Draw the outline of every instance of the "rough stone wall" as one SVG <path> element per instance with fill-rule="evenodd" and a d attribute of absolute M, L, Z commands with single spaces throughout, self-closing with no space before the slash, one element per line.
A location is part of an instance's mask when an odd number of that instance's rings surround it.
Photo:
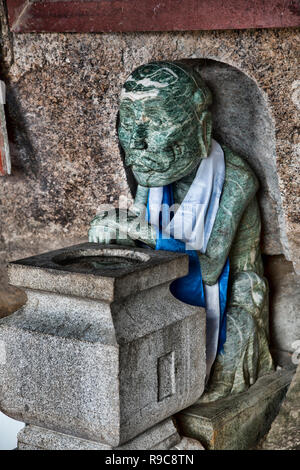
<path fill-rule="evenodd" d="M 100 203 L 117 203 L 119 196 L 128 196 L 128 187 L 120 157 L 116 133 L 116 121 L 120 86 L 133 68 L 152 60 L 209 59 L 231 65 L 242 72 L 256 83 L 265 101 L 276 136 L 276 160 L 280 205 L 284 213 L 278 214 L 283 232 L 287 233 L 287 240 L 282 239 L 282 250 L 275 249 L 273 255 L 282 253 L 297 266 L 300 251 L 299 230 L 299 156 L 299 138 L 297 132 L 297 117 L 300 105 L 300 82 L 297 76 L 298 31 L 294 29 L 184 32 L 168 33 L 86 34 L 30 34 L 10 35 L 6 25 L 5 12 L 2 5 L 1 74 L 7 85 L 7 119 L 13 168 L 12 176 L 0 178 L 0 260 L 19 258 L 86 240 L 89 221 L 95 214 Z M 270 237 L 278 238 L 277 230 L 272 228 L 273 220 L 265 220 L 265 230 Z M 253 114 L 253 123 L 257 126 L 256 116 Z"/>
<path fill-rule="evenodd" d="M 294 368 L 296 364 L 295 359 L 296 352 L 300 353 L 300 314 L 299 310 L 300 300 L 300 276 L 295 274 L 292 263 L 285 260 L 284 256 L 268 256 L 264 258 L 265 274 L 268 280 L 270 289 L 269 303 L 270 307 L 270 330 L 271 334 L 270 343 L 271 351 L 276 362 L 282 366 L 288 368 Z"/>

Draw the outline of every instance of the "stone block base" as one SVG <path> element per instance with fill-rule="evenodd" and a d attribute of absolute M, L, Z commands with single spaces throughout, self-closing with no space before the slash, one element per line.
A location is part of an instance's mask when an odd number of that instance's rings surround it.
<path fill-rule="evenodd" d="M 21 450 L 161 450 L 176 449 L 180 443 L 181 439 L 173 423 L 172 419 L 167 419 L 136 437 L 130 441 L 118 447 L 114 448 L 106 444 L 88 440 L 31 425 L 27 425 L 18 433 L 18 449 Z"/>
<path fill-rule="evenodd" d="M 212 403 L 206 404 L 196 403 L 177 414 L 176 418 L 180 434 L 199 440 L 207 450 L 223 450 L 248 449 L 254 447 L 269 429 L 279 410 L 280 405 L 285 395 L 293 375 L 293 370 L 281 370 L 262 377 L 251 387 L 247 391 L 237 395 L 230 396 Z"/>

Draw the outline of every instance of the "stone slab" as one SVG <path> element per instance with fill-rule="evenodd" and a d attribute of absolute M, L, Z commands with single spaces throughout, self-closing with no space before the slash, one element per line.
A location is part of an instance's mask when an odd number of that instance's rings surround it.
<path fill-rule="evenodd" d="M 176 415 L 179 431 L 183 435 L 199 440 L 208 450 L 240 450 L 252 448 L 269 429 L 272 422 L 277 414 L 293 375 L 292 371 L 281 370 L 260 378 L 248 391 L 208 404 L 202 404 L 198 402 Z"/>
<path fill-rule="evenodd" d="M 37 426 L 27 425 L 18 433 L 18 449 L 21 450 L 114 450 L 166 450 L 171 448 L 180 444 L 181 440 L 179 435 L 173 423 L 172 419 L 168 419 L 163 422 L 158 424 L 131 440 L 121 446 L 113 447 L 106 444 L 79 438 L 43 428 Z"/>
<path fill-rule="evenodd" d="M 299 351 L 300 342 L 296 341 L 298 342 L 293 343 L 296 347 L 294 352 L 293 353 L 291 352 L 283 351 L 279 349 L 270 348 L 270 352 L 272 356 L 274 363 L 278 368 L 282 367 L 280 368 L 295 370 L 296 366 L 294 357 L 297 352 L 298 349 Z"/>
<path fill-rule="evenodd" d="M 136 248 L 130 249 L 115 245 L 109 245 L 105 246 L 94 243 L 84 243 L 78 245 L 52 251 L 28 258 L 19 260 L 9 263 L 8 268 L 9 281 L 12 285 L 27 288 L 35 289 L 108 301 L 112 301 L 175 279 L 188 273 L 188 257 L 183 254 L 166 252 Z M 67 257 L 71 260 L 80 257 L 93 256 L 112 256 L 132 259 L 136 264 L 111 270 L 98 268 L 91 272 L 65 264 Z"/>

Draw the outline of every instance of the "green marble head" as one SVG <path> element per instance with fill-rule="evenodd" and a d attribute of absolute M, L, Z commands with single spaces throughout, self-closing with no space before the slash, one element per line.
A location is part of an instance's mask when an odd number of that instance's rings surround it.
<path fill-rule="evenodd" d="M 211 113 L 207 110 L 211 102 L 211 93 L 202 80 L 196 68 L 187 65 L 179 62 L 154 62 L 139 67 L 129 76 L 122 89 L 120 107 L 120 117 L 118 131 L 120 143 L 125 153 L 125 164 L 131 167 L 136 180 L 142 186 L 152 187 L 167 185 L 191 173 L 199 164 L 201 159 L 209 155 L 211 140 Z"/>

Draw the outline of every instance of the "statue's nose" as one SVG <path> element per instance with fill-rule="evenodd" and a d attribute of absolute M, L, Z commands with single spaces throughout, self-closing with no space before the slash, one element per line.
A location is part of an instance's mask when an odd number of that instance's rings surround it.
<path fill-rule="evenodd" d="M 142 124 L 136 126 L 133 131 L 130 142 L 130 148 L 133 149 L 146 149 L 147 147 L 147 132 L 145 127 L 146 126 Z"/>

